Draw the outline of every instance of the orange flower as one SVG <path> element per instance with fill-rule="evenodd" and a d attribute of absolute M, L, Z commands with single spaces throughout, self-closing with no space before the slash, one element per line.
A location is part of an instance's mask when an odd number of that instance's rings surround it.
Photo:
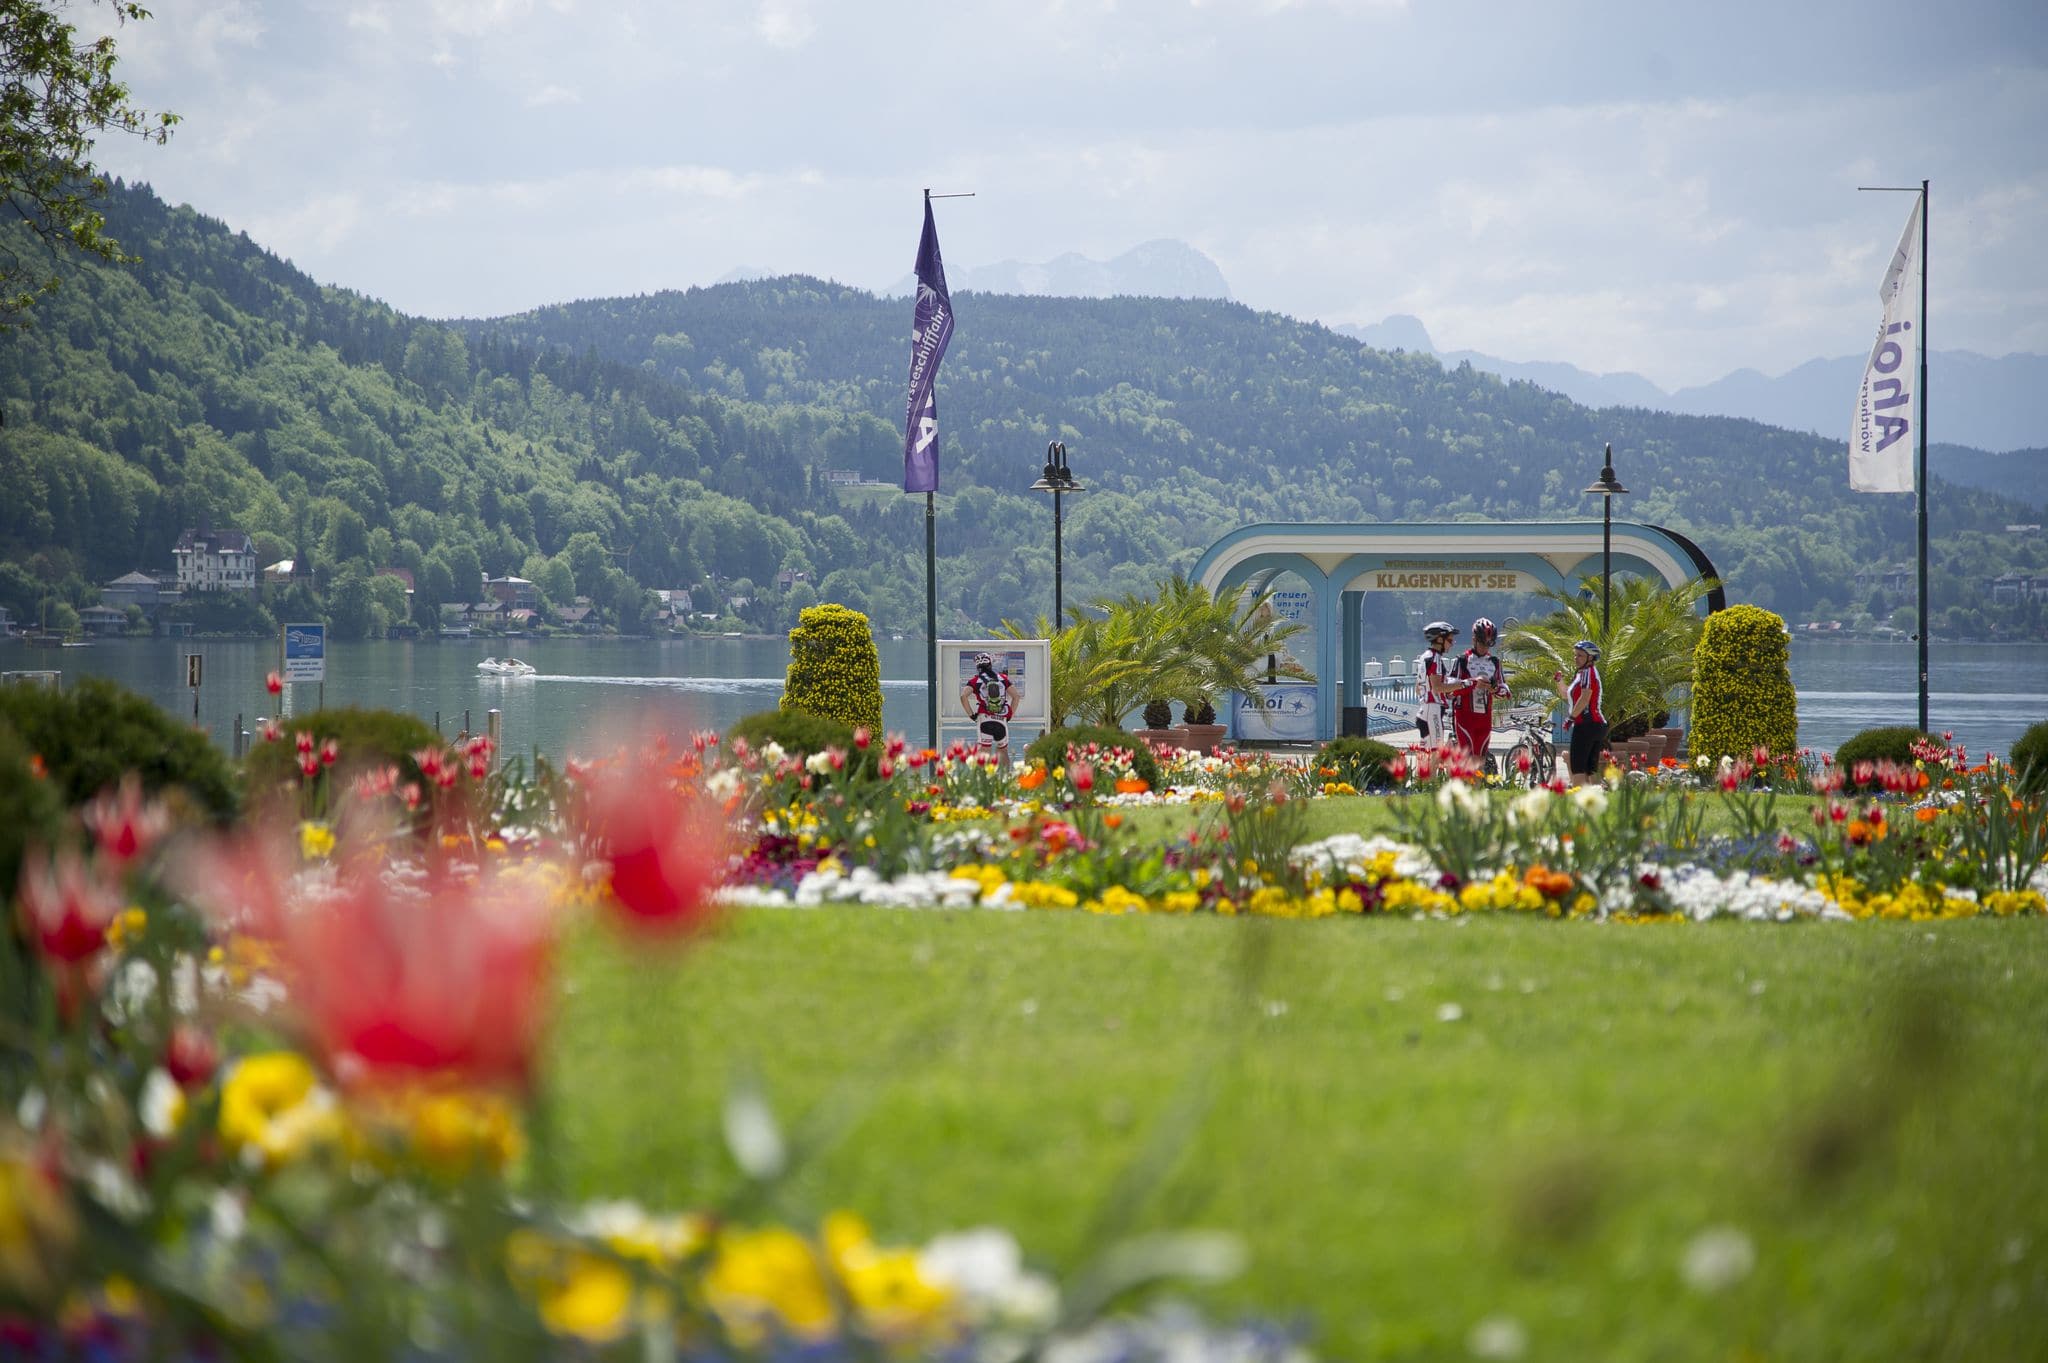
<path fill-rule="evenodd" d="M 29 759 L 29 767 L 32 777 L 39 780 L 47 778 L 47 766 L 44 759 L 40 753 L 32 753 Z"/>
<path fill-rule="evenodd" d="M 1846 830 L 1846 839 L 1850 844 L 1859 846 L 1866 845 L 1872 840 L 1876 832 L 1874 826 L 1861 819 L 1853 819 L 1848 822 Z"/>
<path fill-rule="evenodd" d="M 1123 822 L 1123 816 L 1119 813 L 1111 813 L 1106 815 L 1104 821 L 1106 826 L 1112 829 L 1119 828 Z"/>
<path fill-rule="evenodd" d="M 1115 782 L 1115 791 L 1120 794 L 1141 794 L 1149 791 L 1149 784 L 1141 778 L 1135 777 L 1122 777 Z"/>
<path fill-rule="evenodd" d="M 1041 766 L 1034 766 L 1022 774 L 1018 779 L 1019 787 L 1024 790 L 1034 790 L 1042 786 L 1047 778 L 1047 770 Z"/>
<path fill-rule="evenodd" d="M 1916 810 L 1915 815 L 1916 820 L 1921 823 L 1931 823 L 1939 817 L 1939 812 L 1936 808 L 1927 807 Z"/>

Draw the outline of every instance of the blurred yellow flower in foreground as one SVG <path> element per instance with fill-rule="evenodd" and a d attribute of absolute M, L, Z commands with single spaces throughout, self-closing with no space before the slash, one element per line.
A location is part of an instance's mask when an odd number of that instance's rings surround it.
<path fill-rule="evenodd" d="M 634 1287 L 630 1271 L 615 1259 L 575 1245 L 559 1242 L 534 1231 L 517 1231 L 506 1242 L 506 1267 L 513 1281 L 532 1298 L 541 1321 L 551 1331 L 601 1344 L 622 1337 L 630 1324 Z"/>
<path fill-rule="evenodd" d="M 949 1288 L 929 1281 L 920 1272 L 917 1250 L 876 1246 L 864 1221 L 849 1212 L 836 1212 L 825 1220 L 824 1237 L 827 1251 L 848 1300 L 870 1333 L 887 1342 L 926 1342 L 953 1327 L 953 1294 Z"/>
<path fill-rule="evenodd" d="M 718 1236 L 714 1260 L 704 1279 L 705 1298 L 737 1342 L 751 1346 L 782 1332 L 813 1340 L 829 1336 L 837 1322 L 832 1296 L 820 1262 L 810 1243 L 791 1230 L 774 1227 L 757 1230 L 731 1229 Z"/>
<path fill-rule="evenodd" d="M 298 827 L 300 850 L 303 857 L 308 860 L 324 860 L 331 855 L 336 844 L 335 834 L 326 824 L 314 821 L 302 821 Z"/>
<path fill-rule="evenodd" d="M 76 1221 L 57 1179 L 45 1169 L 25 1137 L 0 1135 L 0 1298 L 36 1303 L 45 1300 L 62 1279 L 65 1261 L 77 1235 Z"/>
<path fill-rule="evenodd" d="M 319 1087 L 311 1064 L 295 1052 L 280 1051 L 249 1056 L 236 1064 L 223 1081 L 218 1128 L 230 1147 L 272 1168 L 296 1160 L 314 1146 L 334 1143 L 342 1133 L 341 1117 L 331 1094 Z"/>

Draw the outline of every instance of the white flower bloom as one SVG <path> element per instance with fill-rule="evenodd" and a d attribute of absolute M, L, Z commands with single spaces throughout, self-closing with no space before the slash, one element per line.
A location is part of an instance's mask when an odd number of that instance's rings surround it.
<path fill-rule="evenodd" d="M 1509 806 L 1508 813 L 1510 824 L 1517 825 L 1524 823 L 1539 823 L 1547 817 L 1555 797 L 1545 786 L 1535 786 L 1513 800 Z"/>
<path fill-rule="evenodd" d="M 1519 1320 L 1511 1316 L 1494 1315 L 1475 1323 L 1466 1340 L 1467 1351 L 1475 1358 L 1494 1360 L 1518 1360 L 1527 1352 L 1528 1332 Z"/>
<path fill-rule="evenodd" d="M 1589 784 L 1574 788 L 1570 797 L 1576 808 L 1590 815 L 1597 816 L 1605 812 L 1608 805 L 1608 793 L 1603 785 Z"/>
<path fill-rule="evenodd" d="M 1719 1226 L 1702 1231 L 1687 1245 L 1681 1260 L 1681 1276 L 1688 1286 L 1701 1293 L 1717 1293 L 1740 1282 L 1753 1271 L 1756 1261 L 1755 1247 L 1749 1235 L 1737 1227 Z"/>
<path fill-rule="evenodd" d="M 1486 808 L 1486 800 L 1463 780 L 1453 779 L 1446 782 L 1438 792 L 1437 801 L 1439 809 L 1446 814 L 1456 813 L 1469 818 L 1482 817 Z"/>
<path fill-rule="evenodd" d="M 138 1099 L 138 1116 L 145 1130 L 157 1139 L 167 1139 L 173 1135 L 183 1106 L 183 1094 L 175 1080 L 162 1067 L 155 1067 L 147 1075 Z"/>
<path fill-rule="evenodd" d="M 731 795 L 738 789 L 740 782 L 740 774 L 736 768 L 722 767 L 712 773 L 704 782 L 707 793 L 722 799 Z"/>
<path fill-rule="evenodd" d="M 1005 1230 L 987 1228 L 939 1236 L 930 1242 L 918 1255 L 918 1273 L 925 1281 L 952 1288 L 973 1311 L 1012 1325 L 1038 1327 L 1051 1324 L 1058 1314 L 1058 1293 L 1050 1281 L 1026 1269 L 1016 1239 Z"/>
<path fill-rule="evenodd" d="M 811 754 L 805 761 L 805 768 L 810 774 L 821 775 L 828 773 L 831 769 L 829 754 L 822 752 Z"/>
<path fill-rule="evenodd" d="M 777 742 L 771 740 L 757 751 L 764 764 L 771 768 L 781 763 L 788 756 L 787 751 Z"/>

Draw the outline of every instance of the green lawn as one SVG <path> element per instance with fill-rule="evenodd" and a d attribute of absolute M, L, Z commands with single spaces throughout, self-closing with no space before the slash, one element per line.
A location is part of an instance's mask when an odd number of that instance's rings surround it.
<path fill-rule="evenodd" d="M 756 1066 L 785 1116 L 837 1127 L 836 1139 L 781 1191 L 784 1213 L 806 1219 L 838 1205 L 862 1211 L 886 1238 L 992 1223 L 1011 1227 L 1042 1266 L 1071 1269 L 1115 1214 L 1114 1188 L 1156 1148 L 1168 1156 L 1135 1211 L 1134 1228 L 1219 1227 L 1241 1232 L 1253 1257 L 1248 1275 L 1207 1298 L 1220 1309 L 1309 1315 L 1326 1357 L 1462 1359 L 1474 1324 L 1504 1314 L 1526 1329 L 1528 1359 L 2010 1360 L 2048 1357 L 2048 1047 L 2048 924 L 2037 920 L 1940 924 L 1630 926 L 1519 920 L 1287 922 L 846 909 L 746 912 L 676 966 L 588 938 L 574 948 L 556 1043 L 567 1176 L 578 1194 L 634 1195 L 656 1206 L 705 1206 L 736 1184 L 716 1135 L 719 1098 L 734 1069 Z M 1736 1227 L 1755 1245 L 1755 1270 L 1717 1295 L 1686 1286 L 1679 1269 L 1689 1243 L 1711 1227 Z"/>
<path fill-rule="evenodd" d="M 1314 841 L 1340 833 L 1397 835 L 1395 813 L 1399 802 L 1412 796 L 1366 796 L 1323 797 L 1309 802 L 1302 841 Z M 1127 835 L 1135 842 L 1169 840 L 1185 832 L 1208 812 L 1214 818 L 1214 805 L 1167 805 L 1132 808 L 1126 811 Z M 1811 811 L 1819 802 L 1819 796 L 1781 794 L 1772 808 L 1776 824 L 1796 834 L 1812 833 Z M 1736 824 L 1718 790 L 1695 794 L 1705 809 L 1704 830 L 1709 835 L 1733 833 Z M 1495 792 L 1494 800 L 1511 799 L 1507 792 Z"/>

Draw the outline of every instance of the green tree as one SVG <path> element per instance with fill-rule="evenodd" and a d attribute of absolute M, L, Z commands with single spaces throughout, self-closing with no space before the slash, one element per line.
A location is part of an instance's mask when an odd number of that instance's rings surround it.
<path fill-rule="evenodd" d="M 1616 741 L 1642 735 L 1681 700 L 1693 677 L 1694 655 L 1704 623 L 1696 608 L 1715 583 L 1700 579 L 1672 589 L 1653 578 L 1632 576 L 1614 581 L 1609 623 L 1604 629 L 1598 577 L 1585 578 L 1576 592 L 1545 588 L 1541 594 L 1556 607 L 1551 613 L 1526 622 L 1501 642 L 1511 689 L 1527 692 L 1552 692 L 1554 675 L 1572 673 L 1573 644 L 1584 637 L 1601 647 L 1602 707 Z"/>
<path fill-rule="evenodd" d="M 0 195 L 52 255 L 66 246 L 108 261 L 127 261 L 95 203 L 107 192 L 106 180 L 90 160 L 97 134 L 110 130 L 137 135 L 161 146 L 179 119 L 170 112 L 151 114 L 131 103 L 127 86 L 115 78 L 116 48 L 111 35 L 84 42 L 46 0 L 0 0 Z M 17 324 L 39 296 L 57 288 L 59 276 L 8 251 L 0 252 L 0 325 Z M 118 0 L 110 6 L 119 22 L 146 19 L 149 11 L 129 0 Z"/>

